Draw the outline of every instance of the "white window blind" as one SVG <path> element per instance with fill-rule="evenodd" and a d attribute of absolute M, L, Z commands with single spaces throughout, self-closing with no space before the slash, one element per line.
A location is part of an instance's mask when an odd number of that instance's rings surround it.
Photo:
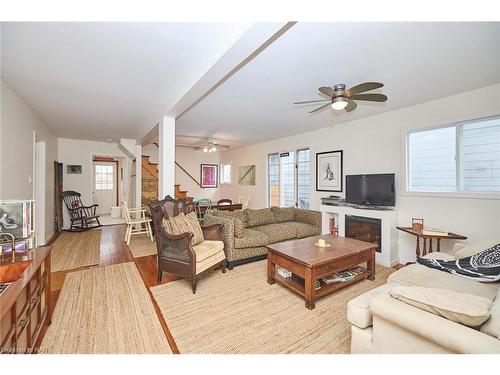
<path fill-rule="evenodd" d="M 230 184 L 231 182 L 231 164 L 222 163 L 220 167 L 220 175 L 221 173 L 220 180 L 221 184 Z"/>
<path fill-rule="evenodd" d="M 310 205 L 309 201 L 310 179 L 310 158 L 309 149 L 305 149 L 303 150 L 298 150 L 297 153 L 297 204 L 298 208 L 309 209 Z"/>
<path fill-rule="evenodd" d="M 268 195 L 269 206 L 309 208 L 310 204 L 309 189 L 310 191 L 310 162 L 309 149 L 298 149 L 300 150 L 269 154 L 268 157 Z"/>
<path fill-rule="evenodd" d="M 461 192 L 465 191 L 484 192 L 500 192 L 500 117 L 462 123 L 435 129 L 411 132 L 408 136 L 408 190 L 420 192 Z"/>

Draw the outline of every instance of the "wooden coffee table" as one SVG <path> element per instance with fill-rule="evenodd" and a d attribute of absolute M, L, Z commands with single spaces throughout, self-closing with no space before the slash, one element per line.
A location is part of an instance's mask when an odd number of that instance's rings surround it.
<path fill-rule="evenodd" d="M 314 309 L 316 299 L 366 278 L 374 281 L 375 275 L 375 249 L 379 245 L 344 237 L 336 237 L 332 235 L 324 235 L 283 242 L 267 246 L 268 253 L 267 260 L 267 276 L 269 284 L 279 283 L 291 289 L 305 298 L 305 306 L 309 309 Z M 366 262 L 366 271 L 360 274 L 351 280 L 339 283 L 331 284 L 324 283 L 321 278 L 358 266 Z M 281 277 L 276 271 L 276 266 L 280 266 L 292 272 L 292 276 L 288 278 Z M 319 247 L 315 245 L 319 238 L 324 239 L 331 247 Z M 319 278 L 322 287 L 317 291 L 315 287 Z"/>

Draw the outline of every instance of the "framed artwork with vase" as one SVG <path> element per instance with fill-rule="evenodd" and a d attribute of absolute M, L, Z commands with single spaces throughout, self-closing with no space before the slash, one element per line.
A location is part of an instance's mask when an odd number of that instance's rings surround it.
<path fill-rule="evenodd" d="M 316 153 L 316 191 L 342 192 L 343 188 L 343 150 L 338 150 L 334 151 Z"/>
<path fill-rule="evenodd" d="M 201 170 L 200 183 L 201 187 L 206 188 L 217 188 L 218 186 L 218 165 L 216 164 L 201 164 Z"/>

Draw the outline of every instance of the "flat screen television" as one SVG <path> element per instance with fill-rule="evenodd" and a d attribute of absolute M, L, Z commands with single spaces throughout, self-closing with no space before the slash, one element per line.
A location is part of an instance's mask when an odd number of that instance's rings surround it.
<path fill-rule="evenodd" d="M 346 175 L 346 202 L 355 204 L 377 206 L 395 206 L 395 174 L 363 174 L 361 175 Z"/>

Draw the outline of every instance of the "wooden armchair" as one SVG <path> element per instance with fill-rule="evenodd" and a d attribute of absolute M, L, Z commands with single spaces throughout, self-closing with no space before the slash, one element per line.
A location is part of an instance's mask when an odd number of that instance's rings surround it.
<path fill-rule="evenodd" d="M 224 244 L 222 241 L 222 224 L 217 224 L 206 226 L 202 226 L 204 241 L 197 245 L 193 246 L 192 242 L 193 234 L 188 232 L 177 235 L 170 234 L 166 232 L 163 226 L 163 219 L 173 218 L 182 212 L 186 215 L 195 211 L 195 205 L 192 200 L 177 200 L 167 196 L 164 200 L 151 202 L 149 206 L 152 214 L 156 235 L 156 242 L 158 257 L 158 283 L 162 278 L 162 272 L 165 271 L 181 276 L 190 281 L 193 294 L 196 293 L 196 289 L 197 281 L 209 271 L 220 267 L 224 274 L 226 271 L 226 259 L 224 251 Z"/>
<path fill-rule="evenodd" d="M 61 195 L 69 214 L 71 222 L 70 231 L 79 231 L 88 230 L 96 227 L 100 227 L 99 216 L 96 212 L 98 205 L 94 204 L 90 206 L 84 206 L 81 200 L 81 194 L 75 191 L 63 191 Z"/>

